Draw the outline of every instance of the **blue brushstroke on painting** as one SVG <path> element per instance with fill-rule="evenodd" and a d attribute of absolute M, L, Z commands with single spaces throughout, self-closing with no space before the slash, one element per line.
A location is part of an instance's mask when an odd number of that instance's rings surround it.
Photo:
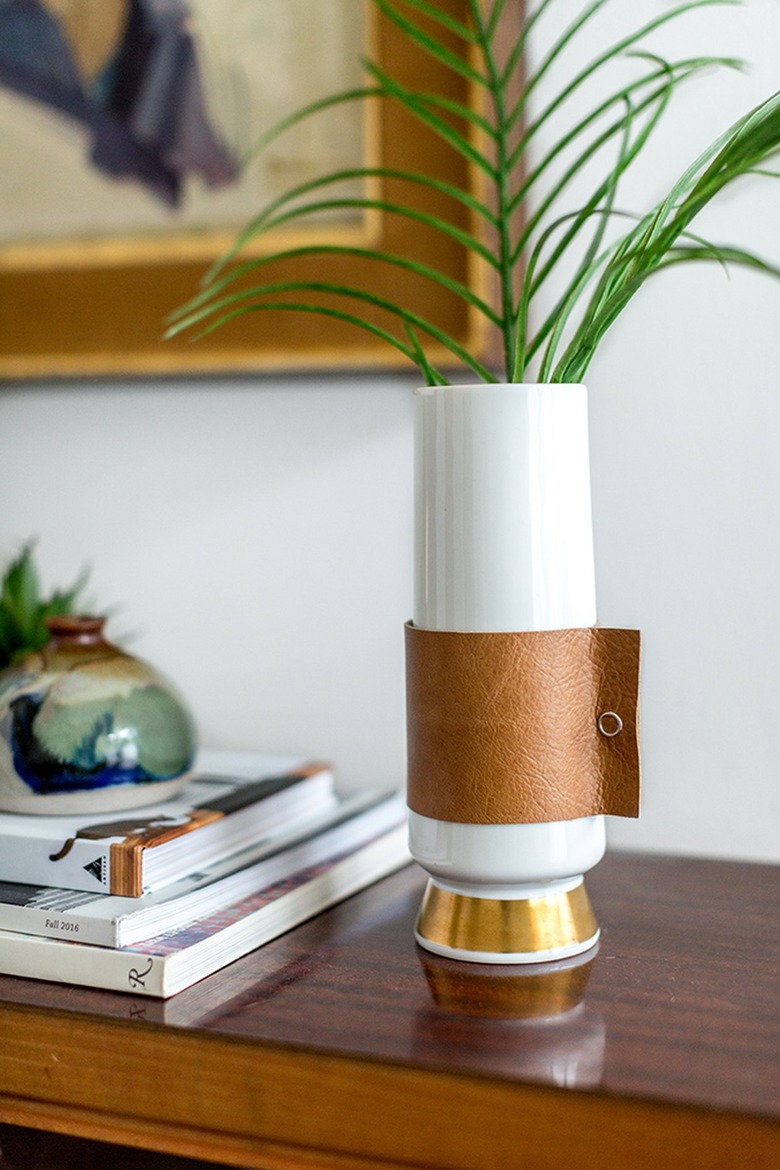
<path fill-rule="evenodd" d="M 207 186 L 216 187 L 234 182 L 238 174 L 238 162 L 210 125 L 195 48 L 186 27 L 190 12 L 183 0 L 130 0 L 125 21 L 112 55 L 94 79 L 81 78 L 74 53 L 58 19 L 37 0 L 0 0 L 0 84 L 24 97 L 39 102 L 85 125 L 91 131 L 91 164 L 109 176 L 135 179 L 171 208 L 180 206 L 184 178 L 196 174 Z"/>

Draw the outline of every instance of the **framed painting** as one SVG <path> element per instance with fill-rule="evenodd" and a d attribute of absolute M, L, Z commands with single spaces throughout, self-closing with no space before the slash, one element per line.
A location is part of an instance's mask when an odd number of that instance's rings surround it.
<path fill-rule="evenodd" d="M 362 83 L 362 61 L 367 52 L 400 81 L 418 85 L 424 67 L 425 85 L 462 102 L 470 100 L 466 81 L 414 50 L 392 22 L 367 0 L 135 0 L 0 0 L 0 134 L 5 160 L 0 172 L 0 377 L 7 379 L 260 371 L 399 364 L 397 352 L 350 323 L 301 313 L 249 314 L 197 341 L 185 337 L 163 340 L 166 317 L 195 294 L 203 272 L 232 242 L 237 232 L 276 192 L 327 171 L 369 164 L 387 168 L 426 169 L 449 183 L 469 184 L 468 164 L 429 130 L 389 102 L 340 105 L 290 130 L 261 153 L 251 148 L 269 126 L 307 101 Z M 412 255 L 464 283 L 476 280 L 464 247 L 423 225 L 376 210 L 351 211 L 313 222 L 281 242 L 294 245 L 334 239 Z M 362 281 L 377 296 L 404 280 L 403 298 L 478 350 L 472 319 L 458 298 L 410 273 L 368 263 Z M 330 255 L 316 259 L 318 277 L 338 283 L 348 273 L 354 283 L 349 257 Z M 394 179 L 372 180 L 372 197 L 392 202 Z M 445 196 L 427 190 L 425 210 L 434 213 Z M 447 0 L 453 14 L 464 15 L 468 0 Z"/>

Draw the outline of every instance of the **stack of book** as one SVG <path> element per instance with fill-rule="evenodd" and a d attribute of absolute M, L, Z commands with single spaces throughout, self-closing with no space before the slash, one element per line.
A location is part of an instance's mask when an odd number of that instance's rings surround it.
<path fill-rule="evenodd" d="M 173 995 L 408 862 L 404 803 L 399 793 L 336 794 L 332 770 L 326 765 L 249 754 L 201 751 L 193 778 L 175 799 L 125 813 L 121 819 L 106 820 L 105 816 L 51 817 L 0 814 L 0 973 L 123 991 L 161 998 Z"/>

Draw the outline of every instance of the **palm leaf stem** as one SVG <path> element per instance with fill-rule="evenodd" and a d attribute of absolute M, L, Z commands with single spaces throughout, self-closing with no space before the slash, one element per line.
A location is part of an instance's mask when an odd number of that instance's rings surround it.
<path fill-rule="evenodd" d="M 554 320 L 545 352 L 540 366 L 539 381 L 563 381 L 568 379 L 552 374 L 558 345 L 563 335 L 572 311 L 592 279 L 604 265 L 607 257 L 603 255 L 596 259 L 588 269 L 581 272 L 579 280 L 570 286 L 564 298 L 560 310 Z M 625 248 L 625 240 L 612 245 L 607 249 L 607 253 L 618 254 Z M 572 343 L 573 350 L 576 343 Z"/>
<path fill-rule="evenodd" d="M 428 91 L 415 91 L 414 98 L 420 107 L 425 107 L 429 112 L 440 110 L 452 115 L 479 130 L 489 138 L 494 139 L 496 135 L 495 127 L 472 106 L 460 101 Z M 374 73 L 378 80 L 386 76 L 378 66 L 367 65 L 367 69 Z M 397 92 L 390 94 L 389 89 L 385 96 L 397 98 L 406 102 L 406 96 L 402 99 Z M 411 91 L 405 90 L 406 95 Z M 465 149 L 460 152 L 465 153 Z"/>
<path fill-rule="evenodd" d="M 512 125 L 517 124 L 525 111 L 529 98 L 558 58 L 581 30 L 610 0 L 593 0 L 569 25 L 553 44 L 536 69 L 529 74 L 524 82 L 521 93 L 510 115 Z M 567 93 L 573 92 L 574 88 L 589 76 L 599 66 L 595 63 L 580 75 L 580 79 L 565 88 Z M 526 151 L 522 139 L 515 152 L 513 163 Z M 560 102 L 556 101 L 549 110 L 550 115 Z"/>
<path fill-rule="evenodd" d="M 740 176 L 762 158 L 780 148 L 780 95 L 753 110 L 700 155 L 672 188 L 668 196 L 623 239 L 606 264 L 578 328 L 561 362 L 570 365 L 568 377 L 573 369 L 580 370 L 606 331 L 649 274 L 656 269 L 701 209 L 729 182 Z M 551 339 L 539 374 L 543 380 L 550 375 L 555 349 L 575 300 L 584 290 L 579 282 L 574 298 L 566 296 L 566 305 L 551 331 Z"/>
<path fill-rule="evenodd" d="M 490 249 L 472 234 L 437 216 L 389 200 L 351 197 L 315 201 L 301 205 L 268 218 L 261 228 L 245 239 L 244 243 L 284 224 L 326 211 L 341 210 L 374 210 L 396 215 L 421 223 L 444 234 L 473 252 L 492 266 L 496 267 L 496 260 Z"/>
<path fill-rule="evenodd" d="M 646 219 L 646 228 L 637 250 L 638 255 L 641 248 L 647 249 L 664 229 L 668 216 L 676 209 L 683 198 L 690 198 L 692 192 L 697 190 L 700 201 L 712 178 L 722 168 L 724 160 L 730 156 L 732 144 L 744 134 L 767 107 L 776 103 L 778 99 L 776 95 L 740 119 L 713 142 L 683 173 L 668 193 L 666 197 Z M 732 178 L 751 169 L 750 164 L 745 162 L 738 172 L 732 168 Z M 713 189 L 704 203 L 715 194 Z M 698 210 L 705 204 L 700 202 Z"/>
<path fill-rule="evenodd" d="M 609 177 L 604 207 L 592 207 L 592 213 L 597 215 L 596 229 L 580 264 L 569 287 L 577 289 L 583 276 L 590 271 L 595 260 L 600 253 L 604 235 L 612 212 L 620 178 L 631 157 L 630 137 L 633 120 L 631 103 L 627 97 L 626 102 L 627 107 L 622 144 L 618 160 Z M 515 381 L 522 380 L 529 357 L 527 350 L 527 323 L 531 300 L 541 282 L 535 278 L 535 264 L 542 252 L 537 248 L 524 278 L 522 302 L 518 312 L 518 332 L 521 336 L 518 342 L 518 359 L 514 374 Z M 584 221 L 580 212 L 575 218 L 574 233 L 578 232 Z M 558 312 L 563 312 L 565 303 L 559 303 Z M 555 320 L 558 314 L 554 312 L 550 320 Z"/>
<path fill-rule="evenodd" d="M 566 221 L 573 221 L 540 273 L 536 273 L 536 262 L 542 252 L 538 247 L 535 251 L 535 262 L 531 270 L 526 273 L 525 282 L 528 286 L 528 301 L 532 299 L 576 237 L 584 223 L 592 214 L 602 199 L 615 190 L 619 179 L 641 151 L 658 123 L 671 97 L 671 85 L 660 89 L 646 102 L 642 102 L 639 107 L 632 107 L 630 97 L 626 96 L 628 117 L 623 119 L 624 131 L 628 129 L 636 113 L 642 113 L 650 100 L 657 102 L 657 107 L 631 147 L 626 140 L 616 165 L 577 214 L 563 217 L 555 221 L 556 228 Z M 547 242 L 553 233 L 544 233 L 543 242 Z M 527 240 L 521 237 L 524 246 Z M 532 238 L 529 231 L 527 239 Z"/>
<path fill-rule="evenodd" d="M 268 223 L 274 213 L 291 204 L 301 206 L 298 201 L 312 192 L 355 179 L 367 180 L 375 178 L 400 181 L 421 185 L 439 192 L 466 207 L 475 215 L 493 226 L 497 226 L 495 215 L 488 207 L 469 192 L 444 181 L 425 175 L 391 168 L 373 167 L 358 167 L 335 172 L 296 186 L 273 200 L 240 232 L 232 245 L 209 269 L 203 279 L 204 286 L 211 283 L 226 266 L 231 263 L 244 248 L 268 230 Z"/>
<path fill-rule="evenodd" d="M 265 302 L 253 298 L 287 292 L 300 291 L 320 293 L 353 299 L 380 309 L 400 319 L 403 323 L 425 333 L 437 341 L 462 363 L 467 366 L 481 379 L 491 382 L 496 380 L 495 376 L 458 341 L 434 323 L 375 294 L 347 285 L 326 281 L 299 280 L 271 282 L 230 294 L 193 313 L 178 328 L 189 328 L 209 318 L 199 336 L 204 336 L 242 313 L 271 308 L 297 309 L 302 311 L 323 312 L 329 310 L 325 315 L 341 315 L 342 319 L 361 324 L 375 334 L 379 328 L 352 315 L 321 305 L 306 305 L 301 302 Z M 381 335 L 409 358 L 414 358 L 409 348 L 394 335 L 381 329 Z"/>
<path fill-rule="evenodd" d="M 580 265 L 577 276 L 569 282 L 567 288 L 536 333 L 526 347 L 526 364 L 532 360 L 545 340 L 558 323 L 565 323 L 571 309 L 587 285 L 606 263 L 611 255 L 625 254 L 629 249 L 632 233 L 629 232 L 597 256 L 592 248 L 590 252 L 592 263 Z M 724 266 L 729 259 L 736 257 L 738 251 L 732 247 L 724 249 L 690 232 L 685 232 L 685 238 L 691 240 L 697 250 L 707 251 L 712 259 L 720 260 Z M 580 217 L 583 212 L 579 211 L 562 216 L 548 227 L 539 241 L 529 260 L 528 270 L 531 281 L 541 252 L 546 245 L 548 237 L 552 235 L 566 222 Z M 635 213 L 616 209 L 612 206 L 609 211 L 609 218 L 621 217 L 644 223 L 644 219 Z M 603 209 L 597 208 L 590 212 L 591 216 L 601 216 L 606 214 Z M 764 262 L 755 257 L 751 257 L 757 267 L 767 268 Z M 743 251 L 743 263 L 751 255 Z"/>
<path fill-rule="evenodd" d="M 188 326 L 183 317 L 190 323 L 191 314 L 197 310 L 208 309 L 209 304 L 237 282 L 267 264 L 316 256 L 349 256 L 394 266 L 424 277 L 462 299 L 497 327 L 501 327 L 501 317 L 493 307 L 466 285 L 439 272 L 431 266 L 411 258 L 357 245 L 313 244 L 276 251 L 272 254 L 255 257 L 232 267 L 168 318 L 173 323 L 166 336 L 174 336 Z"/>
<path fill-rule="evenodd" d="M 548 120 L 574 93 L 603 67 L 610 64 L 650 34 L 672 21 L 697 8 L 740 4 L 742 0 L 685 0 L 685 2 L 649 21 L 631 33 L 611 44 L 568 82 L 523 132 L 516 146 L 512 166 L 527 150 L 530 142 Z M 594 0 L 587 10 L 570 26 L 554 45 L 547 57 L 529 77 L 523 87 L 523 91 L 510 116 L 512 122 L 516 123 L 524 113 L 529 97 L 554 60 L 591 17 L 609 0 Z"/>
<path fill-rule="evenodd" d="M 489 12 L 487 21 L 485 25 L 485 35 L 490 41 L 496 35 L 501 18 L 506 8 L 506 0 L 494 0 Z"/>
<path fill-rule="evenodd" d="M 648 257 L 653 259 L 667 250 L 704 206 L 729 183 L 754 169 L 756 163 L 780 150 L 780 93 L 763 103 L 741 119 L 688 169 L 650 219 L 647 230 L 635 252 L 632 263 L 639 266 Z"/>
<path fill-rule="evenodd" d="M 579 154 L 527 221 L 515 245 L 515 258 L 519 258 L 551 209 L 575 177 L 592 158 L 619 133 L 624 132 L 627 115 L 624 114 L 601 133 Z M 632 118 L 655 105 L 656 109 L 635 141 L 633 147 L 625 154 L 592 195 L 582 209 L 586 218 L 607 193 L 615 181 L 633 162 L 646 144 L 657 125 L 670 97 L 675 83 L 672 79 L 642 100 L 636 107 L 631 107 L 629 94 L 624 95 L 632 111 Z M 582 222 L 575 221 L 571 229 L 549 261 L 547 271 L 553 267 L 579 231 Z"/>
<path fill-rule="evenodd" d="M 396 100 L 419 121 L 431 129 L 450 146 L 469 162 L 483 171 L 492 182 L 498 181 L 495 169 L 486 156 L 476 149 L 466 136 L 459 132 L 451 123 L 435 114 L 435 98 L 431 95 L 421 95 L 403 86 L 373 63 L 368 62 L 366 68 L 378 82 L 383 94 Z M 478 122 L 478 118 L 473 113 L 469 121 Z"/>
<path fill-rule="evenodd" d="M 628 247 L 627 235 L 609 244 L 599 255 L 594 255 L 589 266 L 581 264 L 577 271 L 577 276 L 569 281 L 563 293 L 533 337 L 526 345 L 526 364 L 531 361 L 559 322 L 565 321 L 574 305 L 585 289 L 603 267 L 611 255 Z M 549 239 L 567 222 L 580 219 L 583 214 L 582 210 L 561 216 L 548 226 L 540 238 L 529 260 L 529 283 L 533 283 L 533 278 L 539 258 Z M 610 218 L 625 216 L 636 220 L 640 217 L 621 211 L 616 211 L 613 206 L 610 212 Z M 605 214 L 604 209 L 597 207 L 590 211 L 588 218 Z M 527 298 L 526 316 L 533 297 L 529 294 Z"/>
<path fill-rule="evenodd" d="M 429 0 L 404 0 L 407 6 L 414 9 L 427 18 L 461 38 L 465 42 L 471 42 L 474 34 L 468 24 L 453 16 L 438 5 L 430 3 Z"/>
<path fill-rule="evenodd" d="M 730 265 L 735 265 L 752 269 L 780 279 L 780 266 L 772 264 L 763 258 L 736 246 L 703 244 L 698 246 L 686 245 L 674 246 L 663 261 L 658 264 L 650 275 L 679 264 L 690 262 L 716 262 L 728 274 Z"/>
<path fill-rule="evenodd" d="M 243 312 L 274 310 L 315 313 L 347 322 L 387 342 L 420 369 L 426 381 L 444 380 L 425 355 L 424 338 L 431 339 L 485 382 L 496 377 L 457 340 L 433 322 L 374 293 L 328 280 L 272 280 L 239 290 L 237 283 L 274 261 L 336 254 L 398 267 L 445 288 L 501 331 L 507 378 L 521 380 L 531 360 L 539 359 L 539 381 L 581 380 L 605 332 L 651 275 L 687 261 L 739 265 L 780 278 L 780 269 L 742 248 L 712 244 L 691 232 L 692 220 L 733 180 L 746 174 L 774 174 L 765 164 L 780 148 L 780 94 L 759 106 L 719 138 L 683 172 L 664 198 L 620 238 L 605 245 L 608 226 L 629 213 L 615 210 L 619 182 L 651 138 L 679 83 L 713 65 L 738 67 L 734 58 L 701 56 L 671 63 L 639 48 L 646 36 L 697 9 L 738 4 L 742 0 L 673 0 L 673 6 L 610 44 L 572 74 L 531 120 L 524 121 L 532 95 L 591 21 L 604 11 L 611 0 L 578 0 L 576 13 L 524 80 L 518 100 L 509 98 L 530 34 L 554 0 L 538 0 L 505 55 L 499 39 L 507 0 L 468 0 L 468 23 L 451 15 L 435 0 L 374 0 L 376 6 L 419 51 L 467 81 L 489 99 L 489 114 L 460 101 L 398 82 L 377 63 L 365 63 L 371 83 L 312 103 L 276 124 L 257 142 L 258 151 L 299 122 L 339 103 L 377 99 L 394 102 L 485 177 L 491 188 L 492 201 L 426 175 L 382 168 L 360 167 L 332 173 L 299 186 L 270 201 L 208 275 L 205 288 L 174 316 L 170 334 L 201 325 L 206 333 Z M 268 232 L 326 210 L 376 211 L 414 220 L 454 241 L 495 270 L 501 287 L 498 310 L 458 281 L 419 261 L 356 244 L 310 244 L 234 263 L 243 247 Z M 519 174 L 540 131 L 567 102 L 574 106 L 581 88 L 624 55 L 650 62 L 643 74 L 613 92 L 556 139 L 529 173 Z M 472 221 L 419 210 L 401 194 L 392 198 L 340 195 L 332 189 L 339 181 L 374 179 L 425 185 L 468 209 Z M 531 307 L 543 286 L 576 245 L 582 253 L 565 288 L 532 337 L 528 335 Z M 595 156 L 615 144 L 617 154 L 604 177 L 575 211 L 557 215 L 559 202 Z M 516 235 L 513 218 L 558 160 L 563 174 L 552 179 Z M 397 328 L 363 320 L 358 311 L 327 302 L 330 296 L 371 306 L 401 323 Z M 283 295 L 287 293 L 314 293 L 314 304 Z M 517 294 L 516 269 L 530 251 Z M 481 225 L 492 230 L 490 247 L 480 237 Z"/>
<path fill-rule="evenodd" d="M 503 85 L 487 28 L 482 19 L 479 0 L 470 0 L 470 8 L 486 72 L 490 97 L 493 104 L 493 117 L 496 130 L 495 144 L 496 152 L 495 181 L 496 217 L 498 222 L 497 241 L 501 328 L 505 367 L 508 377 L 515 364 L 515 348 L 517 339 L 514 309 L 514 265 L 512 257 L 510 171 L 508 165 L 509 146 L 506 129 L 506 116 Z"/>
<path fill-rule="evenodd" d="M 692 220 L 706 204 L 728 184 L 751 168 L 763 158 L 780 150 L 780 95 L 776 95 L 738 122 L 728 140 L 708 166 L 679 207 L 670 206 L 666 199 L 657 211 L 643 222 L 643 231 L 635 235 L 637 243 L 607 266 L 582 320 L 554 375 L 555 380 L 584 372 L 600 339 L 648 276 L 660 268 Z M 700 166 L 711 157 L 711 147 L 699 160 Z M 685 174 L 686 185 L 690 185 L 692 167 Z"/>
<path fill-rule="evenodd" d="M 518 34 L 502 69 L 501 84 L 506 87 L 523 59 L 531 32 L 538 21 L 543 16 L 547 7 L 555 0 L 541 0 L 535 10 L 525 17 L 521 30 Z M 502 0 L 501 9 L 505 6 Z M 497 31 L 494 27 L 493 32 Z"/>
<path fill-rule="evenodd" d="M 402 14 L 391 0 L 373 0 L 374 4 L 394 23 L 403 31 L 408 38 L 431 56 L 440 61 L 472 83 L 480 84 L 483 80 L 477 71 L 470 65 L 467 55 L 460 56 L 451 50 L 439 40 Z M 405 0 L 407 6 L 429 16 L 435 16 L 439 23 L 458 35 L 466 43 L 473 41 L 472 30 L 420 0 Z"/>
<path fill-rule="evenodd" d="M 347 104 L 380 96 L 375 88 L 362 86 L 341 91 L 313 101 L 299 108 L 276 122 L 262 135 L 257 139 L 242 160 L 242 167 L 246 165 L 251 159 L 261 153 L 279 137 L 300 123 L 317 114 L 338 105 Z"/>
<path fill-rule="evenodd" d="M 415 360 L 428 386 L 435 386 L 445 384 L 447 379 L 430 363 L 420 342 L 412 327 L 406 322 L 405 327 Z"/>
<path fill-rule="evenodd" d="M 634 93 L 657 81 L 662 77 L 667 77 L 675 87 L 699 72 L 714 65 L 738 68 L 740 63 L 731 58 L 701 57 L 681 60 L 672 64 L 654 54 L 646 53 L 632 55 L 646 60 L 660 63 L 658 68 L 613 92 L 566 133 L 556 137 L 552 147 L 528 174 L 513 196 L 513 205 L 522 202 L 549 167 L 572 143 L 609 112 L 612 107 L 633 97 Z M 622 125 L 618 122 L 614 124 L 613 129 L 617 134 Z"/>

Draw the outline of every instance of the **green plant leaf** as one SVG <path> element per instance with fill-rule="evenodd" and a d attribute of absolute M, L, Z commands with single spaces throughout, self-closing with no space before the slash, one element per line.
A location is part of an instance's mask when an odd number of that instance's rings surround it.
<path fill-rule="evenodd" d="M 473 196 L 471 192 L 462 190 L 447 182 L 418 173 L 383 167 L 362 167 L 342 170 L 297 185 L 268 203 L 265 208 L 242 229 L 229 249 L 212 265 L 203 278 L 202 285 L 206 290 L 218 280 L 226 268 L 251 244 L 273 227 L 285 222 L 294 221 L 299 212 L 302 216 L 316 212 L 317 208 L 301 202 L 304 197 L 314 192 L 352 180 L 390 179 L 437 191 L 472 211 L 476 217 L 493 226 L 497 226 L 496 217 L 487 205 Z M 440 230 L 448 230 L 448 225 L 442 220 L 423 221 Z M 285 219 L 278 219 L 276 214 L 288 208 Z M 460 242 L 467 246 L 470 238 L 461 236 Z M 176 310 L 169 318 L 174 321 L 181 313 Z M 480 242 L 473 238 L 473 244 L 478 246 Z M 485 259 L 490 254 L 485 248 Z"/>
<path fill-rule="evenodd" d="M 500 323 L 499 315 L 491 305 L 467 286 L 439 272 L 431 266 L 412 259 L 361 246 L 315 244 L 286 249 L 269 256 L 259 256 L 236 266 L 210 286 L 207 293 L 200 294 L 179 311 L 169 331 L 170 337 L 202 321 L 218 305 L 216 298 L 242 279 L 256 273 L 266 265 L 283 260 L 294 260 L 318 256 L 349 256 L 357 259 L 374 261 L 417 274 L 446 289 L 462 299 L 495 325 Z M 246 295 L 246 290 L 239 290 L 238 295 Z"/>
<path fill-rule="evenodd" d="M 402 86 L 377 66 L 369 63 L 367 68 L 377 79 L 383 92 L 387 97 L 395 99 L 418 120 L 427 126 L 465 158 L 478 167 L 494 182 L 497 177 L 496 170 L 487 157 L 475 147 L 466 135 L 455 128 L 453 124 L 438 115 L 435 111 L 437 106 L 441 108 L 452 108 L 452 103 L 446 103 L 427 93 L 417 94 Z M 483 129 L 483 120 L 474 114 L 468 120 L 475 125 Z"/>
<path fill-rule="evenodd" d="M 373 0 L 375 7 L 381 11 L 403 31 L 411 42 L 425 50 L 428 54 L 473 83 L 481 84 L 484 79 L 470 64 L 467 54 L 454 52 L 431 33 L 427 32 L 419 25 L 404 16 L 398 5 L 388 0 Z M 434 19 L 442 26 L 455 33 L 467 44 L 474 41 L 473 31 L 452 17 L 436 5 L 423 2 L 423 0 L 404 0 L 406 7 Z"/>
<path fill-rule="evenodd" d="M 444 376 L 430 364 L 423 348 L 410 324 L 406 322 L 406 331 L 414 358 L 419 367 L 428 386 L 442 385 L 446 383 Z"/>
<path fill-rule="evenodd" d="M 401 308 L 392 302 L 369 292 L 333 282 L 307 280 L 268 282 L 221 298 L 209 306 L 209 314 L 217 318 L 207 322 L 201 332 L 203 336 L 244 312 L 276 310 L 316 312 L 332 316 L 359 326 L 365 330 L 380 336 L 409 357 L 413 352 L 391 333 L 342 310 L 295 302 L 262 301 L 257 298 L 285 292 L 307 291 L 352 299 L 382 310 L 394 317 L 400 318 L 403 323 L 425 333 L 450 351 L 451 355 L 470 367 L 477 376 L 486 381 L 496 381 L 495 376 L 454 338 L 445 331 L 416 313 Z M 205 321 L 207 313 L 202 313 L 197 320 Z M 196 324 L 196 320 L 191 320 L 188 325 Z"/>
<path fill-rule="evenodd" d="M 45 622 L 48 617 L 75 611 L 88 577 L 88 571 L 84 569 L 73 585 L 63 590 L 56 590 L 48 597 L 41 596 L 40 582 L 34 558 L 34 541 L 24 544 L 17 556 L 5 570 L 0 588 L 0 668 L 4 668 L 20 657 L 45 645 L 49 635 Z"/>
<path fill-rule="evenodd" d="M 582 377 L 602 338 L 647 278 L 662 268 L 695 217 L 720 191 L 750 170 L 759 158 L 766 158 L 780 151 L 780 95 L 775 95 L 747 114 L 702 154 L 673 186 L 668 196 L 625 237 L 622 250 L 614 252 L 606 264 L 578 328 L 553 377 L 557 380 L 568 380 L 572 376 Z M 763 271 L 774 272 L 773 265 L 763 263 Z"/>
<path fill-rule="evenodd" d="M 649 148 L 681 85 L 700 80 L 706 70 L 742 68 L 736 59 L 699 52 L 678 61 L 666 61 L 651 48 L 654 34 L 684 18 L 705 23 L 710 8 L 737 5 L 741 0 L 680 0 L 607 41 L 594 57 L 576 55 L 596 19 L 608 20 L 610 0 L 538 0 L 506 44 L 506 0 L 466 0 L 462 12 L 439 0 L 371 0 L 375 7 L 422 57 L 467 81 L 479 99 L 473 107 L 431 86 L 403 83 L 375 61 L 366 62 L 368 85 L 314 101 L 270 128 L 257 145 L 260 150 L 296 125 L 341 103 L 359 102 L 395 103 L 480 176 L 479 188 L 453 186 L 423 172 L 367 166 L 330 172 L 291 188 L 262 207 L 206 277 L 201 291 L 170 318 L 169 336 L 188 330 L 208 332 L 243 312 L 310 312 L 345 321 L 385 341 L 418 367 L 425 381 L 442 377 L 425 352 L 432 341 L 484 381 L 498 376 L 443 328 L 401 303 L 373 294 L 369 287 L 308 279 L 306 267 L 299 279 L 262 281 L 263 270 L 274 259 L 296 264 L 335 254 L 416 274 L 453 295 L 499 333 L 503 350 L 502 378 L 520 380 L 537 363 L 540 380 L 577 380 L 583 377 L 602 339 L 648 278 L 681 263 L 718 262 L 778 277 L 778 267 L 737 245 L 720 246 L 696 237 L 692 226 L 699 212 L 742 175 L 775 176 L 771 164 L 780 147 L 780 94 L 767 100 L 723 133 L 671 183 L 665 196 L 649 209 L 617 208 L 623 176 Z M 320 244 L 272 249 L 269 233 L 283 226 L 302 225 L 321 212 L 340 209 L 414 220 L 456 244 L 495 273 L 499 289 L 496 304 L 419 258 L 370 246 Z M 338 187 L 348 181 L 392 183 L 392 196 L 345 193 Z M 547 282 L 563 272 L 563 284 L 539 321 L 537 309 Z M 361 306 L 385 314 L 398 330 L 361 318 Z M 539 150 L 542 134 L 569 113 L 569 121 Z M 539 53 L 536 66 L 525 59 L 531 33 Z M 424 209 L 427 192 L 440 196 L 435 213 Z M 268 250 L 256 257 L 246 251 L 262 239 Z M 590 189 L 573 200 L 572 193 L 585 179 Z M 593 82 L 600 97 L 585 99 Z M 542 102 L 532 114 L 530 99 Z M 619 83 L 610 70 L 619 64 Z"/>

